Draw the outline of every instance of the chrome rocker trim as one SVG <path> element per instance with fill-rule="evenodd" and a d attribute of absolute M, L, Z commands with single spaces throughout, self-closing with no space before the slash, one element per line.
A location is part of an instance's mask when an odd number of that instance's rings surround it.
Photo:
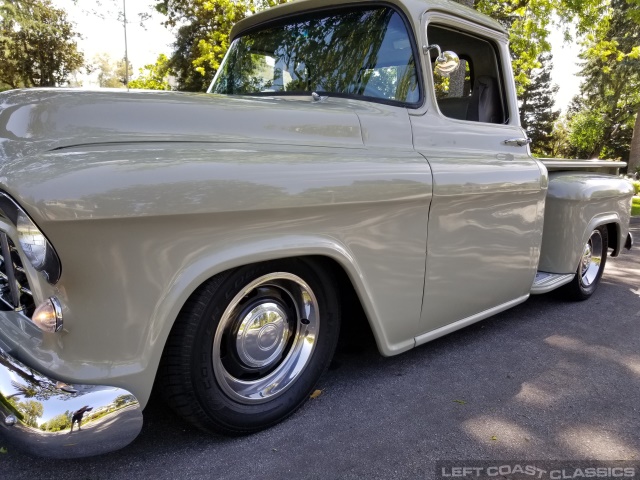
<path fill-rule="evenodd" d="M 556 289 L 574 280 L 575 274 L 554 274 L 537 271 L 534 283 L 531 289 L 531 294 L 535 295 L 547 293 Z"/>
<path fill-rule="evenodd" d="M 124 389 L 106 386 L 84 385 L 68 385 L 47 377 L 28 367 L 10 356 L 0 344 L 0 440 L 11 444 L 25 452 L 36 456 L 54 458 L 75 458 L 97 455 L 120 449 L 134 440 L 140 432 L 143 424 L 142 410 L 136 397 Z M 38 402 L 42 408 L 42 415 L 29 416 L 25 407 L 28 402 Z M 38 405 L 30 404 L 32 410 L 40 414 Z M 72 432 L 69 427 L 69 417 L 75 418 L 71 422 Z M 57 417 L 58 421 L 50 421 Z"/>

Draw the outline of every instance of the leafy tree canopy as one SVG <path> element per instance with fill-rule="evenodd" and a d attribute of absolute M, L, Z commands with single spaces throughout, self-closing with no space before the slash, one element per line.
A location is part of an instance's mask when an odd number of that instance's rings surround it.
<path fill-rule="evenodd" d="M 94 60 L 90 70 L 98 72 L 98 83 L 101 88 L 124 88 L 126 81 L 127 71 L 124 58 L 114 62 L 108 54 L 100 54 L 92 59 Z M 133 68 L 130 62 L 128 70 L 129 74 L 132 72 Z"/>
<path fill-rule="evenodd" d="M 78 51 L 76 42 L 79 37 L 68 20 L 65 11 L 54 7 L 50 0 L 0 0 L 0 83 L 11 88 L 57 86 L 66 84 L 73 72 L 83 66 L 83 55 Z"/>
<path fill-rule="evenodd" d="M 286 2 L 288 0 L 161 0 L 156 3 L 156 10 L 166 16 L 165 27 L 178 27 L 175 50 L 169 61 L 169 67 L 177 74 L 178 90 L 204 91 L 212 80 L 229 46 L 229 33 L 234 24 L 248 15 L 265 8 Z"/>
<path fill-rule="evenodd" d="M 166 55 L 160 54 L 157 59 L 155 64 L 150 64 L 139 70 L 139 77 L 129 82 L 129 87 L 136 89 L 167 90 L 171 90 L 171 87 L 168 81 L 169 73 L 170 75 L 169 59 Z"/>
<path fill-rule="evenodd" d="M 565 36 L 568 40 L 570 36 L 569 25 L 574 25 L 579 36 L 591 31 L 600 20 L 603 6 L 608 2 L 601 0 L 506 0 L 475 0 L 474 8 L 498 21 L 510 32 L 510 40 L 513 67 L 518 94 L 522 94 L 525 88 L 531 81 L 531 74 L 533 70 L 541 67 L 540 59 L 542 54 L 551 51 L 549 36 L 552 28 L 564 28 Z"/>
<path fill-rule="evenodd" d="M 629 146 L 636 116 L 640 106 L 640 19 L 638 14 L 639 0 L 612 0 L 610 7 L 593 33 L 587 35 L 581 57 L 583 61 L 581 74 L 584 78 L 581 88 L 581 96 L 576 102 L 578 112 L 571 120 L 571 144 L 579 149 L 579 154 L 595 157 L 601 156 L 627 159 L 629 155 Z"/>

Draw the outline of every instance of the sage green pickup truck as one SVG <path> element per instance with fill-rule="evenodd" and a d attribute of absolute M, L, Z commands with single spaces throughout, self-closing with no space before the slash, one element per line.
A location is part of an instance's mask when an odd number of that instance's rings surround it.
<path fill-rule="evenodd" d="M 351 321 L 344 308 L 362 307 L 382 355 L 396 355 L 526 301 L 529 296 L 561 288 L 568 299 L 584 300 L 594 294 L 607 259 L 632 246 L 629 226 L 632 185 L 606 172 L 625 166 L 621 162 L 547 160 L 532 158 L 519 116 L 506 32 L 494 21 L 460 5 L 442 0 L 390 0 L 385 2 L 304 0 L 270 9 L 239 22 L 232 31 L 230 48 L 207 94 L 135 91 L 21 90 L 0 93 L 0 389 L 0 437 L 35 455 L 66 458 L 102 454 L 125 446 L 138 435 L 153 386 L 183 418 L 206 431 L 240 435 L 270 427 L 292 414 L 309 396 L 331 360 L 341 329 Z"/>

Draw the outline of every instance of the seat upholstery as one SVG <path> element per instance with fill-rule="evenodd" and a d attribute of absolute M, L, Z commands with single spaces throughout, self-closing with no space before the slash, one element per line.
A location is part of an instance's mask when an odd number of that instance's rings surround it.
<path fill-rule="evenodd" d="M 489 76 L 481 76 L 476 79 L 470 100 L 466 120 L 471 121 L 490 123 L 502 123 L 502 112 L 498 86 L 496 79 Z"/>

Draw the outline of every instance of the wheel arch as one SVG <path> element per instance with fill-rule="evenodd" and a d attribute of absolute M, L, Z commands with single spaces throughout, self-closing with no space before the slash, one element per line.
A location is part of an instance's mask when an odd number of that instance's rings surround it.
<path fill-rule="evenodd" d="M 586 244 L 594 230 L 600 227 L 606 227 L 608 239 L 608 248 L 613 248 L 615 255 L 609 255 L 611 256 L 615 256 L 619 253 L 620 249 L 618 242 L 620 226 L 620 219 L 617 213 L 606 213 L 600 215 L 594 216 L 585 228 L 580 248 Z M 578 257 L 575 263 L 575 269 L 578 269 L 580 258 L 579 252 Z M 613 237 L 615 243 L 611 241 Z"/>
<path fill-rule="evenodd" d="M 614 249 L 610 256 L 613 257 L 617 257 L 620 253 L 622 249 L 623 243 L 622 241 L 621 226 L 619 219 L 618 221 L 611 223 L 606 224 L 607 228 L 608 238 L 608 242 L 609 248 Z"/>
<path fill-rule="evenodd" d="M 230 250 L 214 252 L 192 263 L 176 275 L 169 289 L 155 307 L 150 328 L 150 342 L 154 347 L 149 358 L 148 370 L 155 377 L 165 345 L 177 318 L 189 298 L 200 286 L 213 277 L 229 270 L 256 263 L 291 258 L 305 258 L 328 270 L 336 276 L 341 302 L 349 299 L 358 301 L 364 312 L 369 327 L 373 333 L 379 350 L 384 355 L 392 355 L 413 347 L 412 338 L 410 347 L 389 344 L 383 325 L 378 315 L 374 299 L 369 294 L 367 282 L 355 259 L 346 248 L 332 239 L 290 237 L 278 239 L 277 245 L 272 241 L 256 242 L 250 245 L 239 245 Z"/>

